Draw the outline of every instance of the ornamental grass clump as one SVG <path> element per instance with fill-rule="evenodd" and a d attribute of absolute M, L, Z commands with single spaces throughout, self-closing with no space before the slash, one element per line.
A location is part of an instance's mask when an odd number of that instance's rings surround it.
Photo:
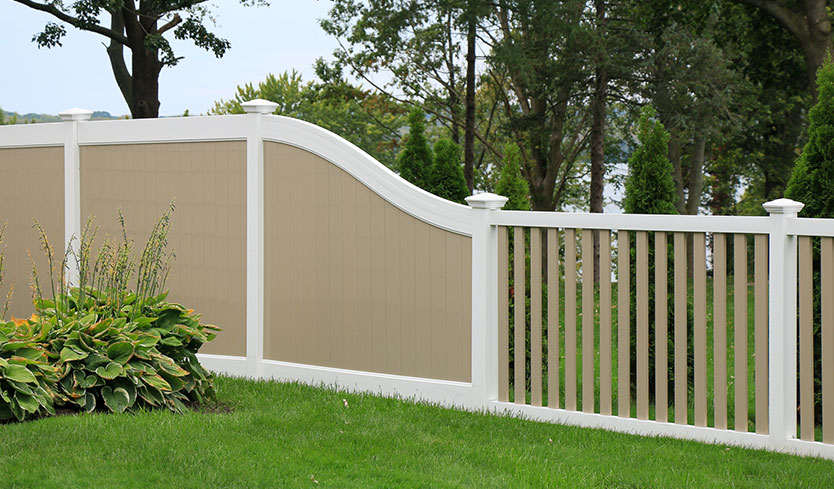
<path fill-rule="evenodd" d="M 0 321 L 0 420 L 23 420 L 31 417 L 55 414 L 55 407 L 78 412 L 106 411 L 120 412 L 157 408 L 183 413 L 189 403 L 202 403 L 216 400 L 212 374 L 200 365 L 196 355 L 202 344 L 212 340 L 219 328 L 200 323 L 200 316 L 178 304 L 168 302 L 164 287 L 174 255 L 166 251 L 173 203 L 156 224 L 138 261 L 132 256 L 133 242 L 126 233 L 123 215 L 119 213 L 121 239 L 106 239 L 92 261 L 92 246 L 98 231 L 92 218 L 88 220 L 76 250 L 71 244 L 59 262 L 42 227 L 34 222 L 49 269 L 49 288 L 52 298 L 44 297 L 40 279 L 33 264 L 32 284 L 35 312 L 28 320 Z M 74 259 L 78 272 L 77 287 L 69 287 L 66 280 L 67 260 Z"/>

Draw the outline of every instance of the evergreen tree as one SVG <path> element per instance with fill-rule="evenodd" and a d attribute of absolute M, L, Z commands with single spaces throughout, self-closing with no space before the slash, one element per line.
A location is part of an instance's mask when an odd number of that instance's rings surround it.
<path fill-rule="evenodd" d="M 2 125 L 6 124 L 5 119 L 5 114 L 1 107 L 0 110 L 0 125 Z"/>
<path fill-rule="evenodd" d="M 417 186 L 427 190 L 431 190 L 429 179 L 432 165 L 432 153 L 425 136 L 425 115 L 420 109 L 414 108 L 409 115 L 409 133 L 406 139 L 405 146 L 398 156 L 397 161 L 400 176 Z"/>
<path fill-rule="evenodd" d="M 638 125 L 637 137 L 641 145 L 631 155 L 628 162 L 629 171 L 625 186 L 624 209 L 626 213 L 659 214 L 677 214 L 675 204 L 677 199 L 674 181 L 672 177 L 673 168 L 668 158 L 668 144 L 670 136 L 661 123 L 656 120 L 656 111 L 649 105 L 642 109 Z"/>
<path fill-rule="evenodd" d="M 440 197 L 452 201 L 465 204 L 465 199 L 469 194 L 461 164 L 461 147 L 448 139 L 440 139 L 434 146 L 434 163 L 428 176 L 431 192 Z"/>
<path fill-rule="evenodd" d="M 828 61 L 820 68 L 817 79 L 819 94 L 818 102 L 809 112 L 809 139 L 796 163 L 785 194 L 788 198 L 802 202 L 805 206 L 802 211 L 803 217 L 822 218 L 834 218 L 834 63 Z"/>
<path fill-rule="evenodd" d="M 520 164 L 520 148 L 514 143 L 510 143 L 505 146 L 504 151 L 504 159 L 496 186 L 495 192 L 509 199 L 502 209 L 506 210 L 530 210 L 529 192 L 529 188 L 527 183 L 521 175 Z"/>
<path fill-rule="evenodd" d="M 818 218 L 834 218 L 834 64 L 829 59 L 817 72 L 818 102 L 809 112 L 809 139 L 797 160 L 785 193 L 786 197 L 806 204 L 801 212 L 803 217 Z M 813 285 L 814 387 L 815 394 L 814 407 L 817 424 L 821 418 L 821 336 L 820 243 L 818 238 L 814 238 L 812 255 Z"/>

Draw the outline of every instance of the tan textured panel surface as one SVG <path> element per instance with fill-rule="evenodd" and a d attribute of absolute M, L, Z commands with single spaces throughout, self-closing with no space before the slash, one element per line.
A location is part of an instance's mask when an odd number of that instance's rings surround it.
<path fill-rule="evenodd" d="M 834 277 L 834 239 L 825 237 L 821 241 L 821 293 L 822 301 L 821 321 L 822 387 L 822 442 L 830 444 L 834 443 L 834 307 L 833 299 Z"/>
<path fill-rule="evenodd" d="M 687 363 L 687 293 L 686 235 L 682 233 L 674 233 L 674 310 L 675 314 L 674 323 L 674 372 L 675 376 L 674 387 L 674 404 L 675 424 L 687 424 L 688 398 Z"/>
<path fill-rule="evenodd" d="M 630 302 L 630 254 L 629 231 L 619 230 L 618 235 L 617 268 L 618 290 L 618 300 L 617 304 L 618 316 L 618 416 L 630 418 Z"/>
<path fill-rule="evenodd" d="M 600 246 L 600 268 L 599 285 L 600 309 L 599 313 L 600 333 L 600 414 L 610 415 L 612 411 L 612 361 L 611 296 L 611 236 L 609 230 L 598 231 Z"/>
<path fill-rule="evenodd" d="M 576 249 L 576 229 L 565 229 L 565 256 L 564 260 L 565 272 L 565 363 L 565 388 L 564 393 L 566 410 L 576 410 L 577 392 L 577 320 L 576 308 L 577 304 Z"/>
<path fill-rule="evenodd" d="M 693 289 L 694 365 L 695 426 L 707 426 L 707 339 L 706 302 L 706 258 L 705 235 L 701 233 L 693 233 Z"/>
<path fill-rule="evenodd" d="M 531 228 L 530 244 L 531 310 L 531 345 L 530 349 L 531 373 L 531 405 L 542 406 L 542 269 L 541 228 Z"/>
<path fill-rule="evenodd" d="M 170 299 L 202 314 L 203 321 L 223 328 L 214 341 L 202 347 L 201 353 L 246 356 L 246 310 L 246 153 L 245 142 L 208 142 L 202 143 L 150 144 L 81 147 L 81 211 L 84 220 L 89 213 L 95 215 L 100 226 L 99 237 L 120 233 L 116 217 L 117 208 L 121 208 L 126 220 L 128 233 L 136 239 L 136 252 L 140 253 L 150 231 L 171 200 L 175 198 L 177 208 L 173 215 L 168 247 L 177 254 L 166 288 L 171 291 Z"/>
<path fill-rule="evenodd" d="M 524 229 L 520 227 L 514 227 L 514 251 L 513 264 L 514 280 L 514 348 L 514 403 L 526 404 L 526 346 L 519 345 L 526 345 L 526 315 L 525 258 Z"/>
<path fill-rule="evenodd" d="M 768 410 L 768 235 L 755 235 L 754 242 L 754 332 L 755 378 L 755 424 L 756 432 L 760 434 L 768 434 L 769 429 L 768 424 L 769 415 Z"/>
<path fill-rule="evenodd" d="M 637 353 L 637 418 L 647 420 L 649 416 L 649 328 L 648 307 L 649 299 L 648 276 L 648 233 L 644 231 L 636 231 L 636 285 L 637 291 L 636 295 L 637 317 L 637 337 L 636 341 Z"/>
<path fill-rule="evenodd" d="M 509 398 L 508 390 L 509 384 L 509 282 L 508 243 L 508 228 L 501 225 L 498 229 L 498 333 L 498 364 L 499 370 L 498 374 L 499 392 L 498 401 L 507 402 Z"/>
<path fill-rule="evenodd" d="M 548 387 L 548 407 L 558 408 L 560 404 L 559 385 L 559 358 L 560 352 L 559 337 L 559 250 L 558 231 L 550 227 L 547 231 L 547 275 L 548 293 L 547 300 L 548 308 L 547 317 L 548 329 L 547 333 L 548 337 L 547 353 L 548 363 L 548 373 L 547 377 Z"/>
<path fill-rule="evenodd" d="M 668 266 L 667 241 L 667 234 L 663 232 L 655 232 L 655 326 L 655 374 L 656 410 L 655 419 L 664 422 L 668 422 L 668 371 L 667 367 L 668 357 L 668 279 L 667 270 Z"/>
<path fill-rule="evenodd" d="M 801 440 L 814 441 L 814 384 L 813 319 L 813 302 L 812 245 L 811 238 L 807 236 L 799 236 L 798 241 L 799 269 L 798 281 L 799 287 L 799 375 L 800 392 L 799 401 Z"/>
<path fill-rule="evenodd" d="M 593 245 L 593 230 L 583 229 L 581 246 L 582 254 L 582 372 L 582 412 L 593 413 L 595 409 L 595 387 L 594 382 L 595 378 L 594 367 L 595 358 L 594 331 L 594 305 L 593 264 L 594 260 Z"/>
<path fill-rule="evenodd" d="M 747 238 L 745 234 L 734 234 L 734 275 L 733 280 L 734 294 L 734 362 L 735 399 L 734 422 L 734 431 L 748 432 L 748 372 L 747 368 L 748 356 L 748 327 L 747 304 L 748 289 L 747 278 Z"/>
<path fill-rule="evenodd" d="M 471 239 L 429 225 L 394 207 L 344 171 L 316 155 L 291 146 L 268 142 L 265 146 L 265 358 L 296 363 L 454 381 L 470 381 L 471 372 Z"/>
<path fill-rule="evenodd" d="M 721 429 L 727 429 L 727 343 L 726 300 L 727 296 L 726 277 L 726 235 L 717 232 L 714 236 L 714 297 L 713 302 L 714 310 L 713 314 L 714 322 L 714 356 L 714 417 L 715 427 Z"/>
<path fill-rule="evenodd" d="M 12 314 L 16 317 L 28 317 L 33 311 L 31 299 L 30 278 L 31 264 L 26 251 L 30 251 L 35 260 L 44 294 L 48 296 L 46 281 L 48 266 L 41 252 L 37 232 L 32 228 L 33 218 L 38 219 L 48 235 L 51 245 L 55 248 L 56 260 L 60 261 L 64 250 L 64 172 L 62 147 L 0 149 L 0 228 L 7 223 L 4 240 L 6 248 L 4 264 L 4 284 L 0 291 L 0 314 L 10 287 L 14 284 L 14 292 L 7 320 Z"/>

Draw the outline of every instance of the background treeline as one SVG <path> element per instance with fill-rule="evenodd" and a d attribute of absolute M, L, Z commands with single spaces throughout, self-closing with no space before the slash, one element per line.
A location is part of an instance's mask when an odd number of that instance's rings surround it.
<path fill-rule="evenodd" d="M 430 147 L 445 138 L 461 148 L 460 164 L 467 189 L 494 191 L 510 145 L 515 145 L 520 173 L 527 184 L 527 199 L 532 210 L 583 209 L 599 213 L 623 185 L 625 164 L 636 145 L 634 128 L 641 106 L 651 105 L 670 136 L 665 150 L 672 167 L 677 213 L 762 214 L 761 202 L 782 196 L 807 136 L 808 110 L 817 98 L 816 72 L 831 49 L 830 19 L 824 1 L 702 1 L 376 0 L 337 0 L 321 27 L 339 39 L 341 48 L 329 59 L 316 61 L 317 81 L 304 83 L 296 73 L 271 76 L 257 85 L 243 85 L 232 100 L 218 102 L 213 113 L 239 112 L 239 102 L 260 96 L 280 103 L 278 113 L 306 119 L 338 133 L 398 171 L 398 155 L 409 138 L 408 112 L 415 107 L 426 113 L 425 137 Z M 813 30 L 821 21 L 830 27 L 822 37 Z M 415 183 L 432 191 L 428 180 Z M 426 159 L 426 171 L 437 165 Z"/>

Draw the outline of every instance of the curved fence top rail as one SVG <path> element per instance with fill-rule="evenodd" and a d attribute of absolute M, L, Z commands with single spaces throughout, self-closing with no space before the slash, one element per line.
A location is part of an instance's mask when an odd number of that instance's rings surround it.
<path fill-rule="evenodd" d="M 315 154 L 344 170 L 393 205 L 416 218 L 442 229 L 469 236 L 473 233 L 469 206 L 449 202 L 411 184 L 351 143 L 331 132 L 310 123 L 282 116 L 252 114 L 254 115 L 235 115 L 92 121 L 70 121 L 77 126 L 77 144 L 81 146 L 102 145 L 244 140 L 253 134 L 252 117 L 261 118 L 263 140 L 291 145 Z M 0 132 L 0 148 L 13 148 L 63 145 L 70 127 L 67 123 L 47 123 L 43 124 L 4 126 Z"/>
<path fill-rule="evenodd" d="M 263 122 L 263 140 L 291 145 L 316 154 L 345 171 L 389 202 L 405 212 L 416 218 L 441 228 L 464 235 L 472 235 L 470 208 L 438 197 L 408 182 L 353 144 L 333 133 L 308 122 L 281 116 L 266 116 Z"/>

